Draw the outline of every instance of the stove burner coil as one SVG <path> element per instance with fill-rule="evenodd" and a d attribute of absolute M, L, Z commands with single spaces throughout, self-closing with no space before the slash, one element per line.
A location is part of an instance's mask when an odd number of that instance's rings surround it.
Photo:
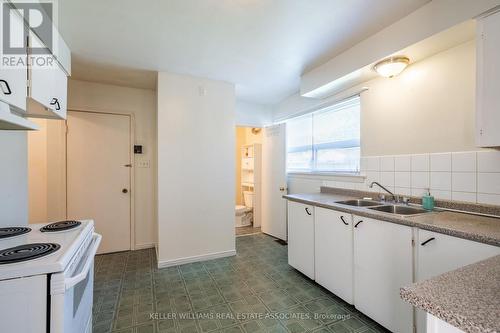
<path fill-rule="evenodd" d="M 0 264 L 5 264 L 16 263 L 42 257 L 50 254 L 56 251 L 60 248 L 60 244 L 50 243 L 32 243 L 30 244 L 26 244 L 6 249 L 0 250 Z"/>
<path fill-rule="evenodd" d="M 62 221 L 49 224 L 45 226 L 40 229 L 41 232 L 53 232 L 69 230 L 70 229 L 75 228 L 81 225 L 81 222 L 73 220 L 69 220 L 67 221 Z"/>
<path fill-rule="evenodd" d="M 6 227 L 4 228 L 0 228 L 0 239 L 12 237 L 20 235 L 27 233 L 31 231 L 31 228 L 25 227 Z"/>

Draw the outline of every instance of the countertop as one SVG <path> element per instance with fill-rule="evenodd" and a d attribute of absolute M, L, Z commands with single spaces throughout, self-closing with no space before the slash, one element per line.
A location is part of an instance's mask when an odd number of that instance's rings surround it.
<path fill-rule="evenodd" d="M 466 332 L 491 333 L 500 331 L 500 255 L 446 273 L 401 289 L 401 297 L 411 304 L 460 329 Z"/>
<path fill-rule="evenodd" d="M 447 211 L 439 211 L 410 216 L 404 216 L 392 214 L 371 210 L 365 207 L 356 207 L 339 204 L 335 202 L 338 201 L 360 198 L 349 195 L 317 192 L 309 194 L 292 194 L 283 196 L 285 199 L 298 202 L 358 215 L 362 216 L 423 229 L 453 236 L 496 246 L 500 246 L 500 218 L 490 217 Z"/>

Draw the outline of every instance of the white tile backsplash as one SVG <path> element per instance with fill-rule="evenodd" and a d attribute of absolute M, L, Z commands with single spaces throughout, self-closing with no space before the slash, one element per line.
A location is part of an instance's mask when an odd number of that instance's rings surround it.
<path fill-rule="evenodd" d="M 477 152 L 452 152 L 452 172 L 476 172 L 477 168 L 476 169 L 477 159 Z"/>
<path fill-rule="evenodd" d="M 477 172 L 500 172 L 500 151 L 482 151 L 477 153 Z"/>
<path fill-rule="evenodd" d="M 380 183 L 384 186 L 393 186 L 395 185 L 394 180 L 395 182 L 395 174 L 392 170 L 392 172 L 381 171 L 383 172 L 380 172 Z"/>
<path fill-rule="evenodd" d="M 412 188 L 425 189 L 430 187 L 430 181 L 429 172 L 423 172 L 419 171 L 415 172 L 411 171 L 411 186 Z"/>
<path fill-rule="evenodd" d="M 494 194 L 489 194 L 477 193 L 477 201 L 478 203 L 496 205 L 500 205 L 500 195 Z"/>
<path fill-rule="evenodd" d="M 361 160 L 361 165 L 362 171 L 380 171 L 380 158 L 378 157 L 363 157 Z"/>
<path fill-rule="evenodd" d="M 380 182 L 380 172 L 376 171 L 366 171 L 365 176 L 366 174 L 366 183 L 369 184 L 374 181 Z"/>
<path fill-rule="evenodd" d="M 453 191 L 452 194 L 452 200 L 467 202 L 476 202 L 477 200 L 477 194 L 474 192 L 463 192 Z"/>
<path fill-rule="evenodd" d="M 451 200 L 452 198 L 452 193 L 451 191 L 433 190 L 431 188 L 430 192 L 432 196 L 434 196 L 435 199 L 446 200 Z"/>
<path fill-rule="evenodd" d="M 380 157 L 380 170 L 383 171 L 394 171 L 395 169 L 395 160 L 393 156 L 384 156 Z"/>
<path fill-rule="evenodd" d="M 402 195 L 406 195 L 410 196 L 411 194 L 411 188 L 403 187 L 395 187 L 395 193 Z"/>
<path fill-rule="evenodd" d="M 500 194 L 500 173 L 485 173 L 479 172 L 477 175 L 477 192 L 481 193 L 496 194 Z"/>
<path fill-rule="evenodd" d="M 409 155 L 399 155 L 394 157 L 395 161 L 395 171 L 411 171 L 411 156 Z"/>
<path fill-rule="evenodd" d="M 396 187 L 409 188 L 411 187 L 411 173 L 407 171 L 396 171 L 395 174 L 395 185 Z"/>
<path fill-rule="evenodd" d="M 430 171 L 433 172 L 451 172 L 451 153 L 438 153 L 434 154 L 430 154 Z"/>
<path fill-rule="evenodd" d="M 326 180 L 321 183 L 326 186 L 363 190 L 378 193 L 383 191 L 376 186 L 372 189 L 367 186 L 374 181 L 379 182 L 390 190 L 401 195 L 421 196 L 425 194 L 427 187 L 436 199 L 453 200 L 468 202 L 500 205 L 500 151 L 483 151 L 479 152 L 462 152 L 385 156 L 361 157 L 361 172 L 366 177 L 364 182 L 332 181 Z"/>
<path fill-rule="evenodd" d="M 451 172 L 432 172 L 431 170 L 430 175 L 430 188 L 434 190 L 450 191 L 451 193 L 452 187 L 452 179 Z"/>
<path fill-rule="evenodd" d="M 476 181 L 477 174 L 469 172 L 452 172 L 452 191 L 467 192 L 477 192 Z"/>
<path fill-rule="evenodd" d="M 420 197 L 427 193 L 427 190 L 422 188 L 413 188 L 412 186 L 411 191 L 411 195 L 414 196 Z"/>
<path fill-rule="evenodd" d="M 425 171 L 429 171 L 430 167 L 430 159 L 429 154 L 417 154 L 415 155 L 411 155 L 411 171 L 413 172 L 415 171 L 420 172 Z"/>

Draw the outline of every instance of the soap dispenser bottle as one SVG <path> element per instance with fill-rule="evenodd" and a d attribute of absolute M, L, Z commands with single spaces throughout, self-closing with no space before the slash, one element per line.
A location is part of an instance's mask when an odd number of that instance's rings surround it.
<path fill-rule="evenodd" d="M 434 209 L 435 205 L 434 197 L 430 194 L 430 190 L 428 188 L 426 191 L 426 194 L 423 195 L 422 200 L 422 205 L 425 210 L 431 211 Z"/>

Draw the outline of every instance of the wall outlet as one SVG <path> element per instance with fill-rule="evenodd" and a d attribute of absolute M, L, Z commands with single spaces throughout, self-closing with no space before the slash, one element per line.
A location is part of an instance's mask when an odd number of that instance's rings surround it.
<path fill-rule="evenodd" d="M 150 168 L 150 161 L 148 160 L 139 160 L 137 164 L 138 168 Z"/>

